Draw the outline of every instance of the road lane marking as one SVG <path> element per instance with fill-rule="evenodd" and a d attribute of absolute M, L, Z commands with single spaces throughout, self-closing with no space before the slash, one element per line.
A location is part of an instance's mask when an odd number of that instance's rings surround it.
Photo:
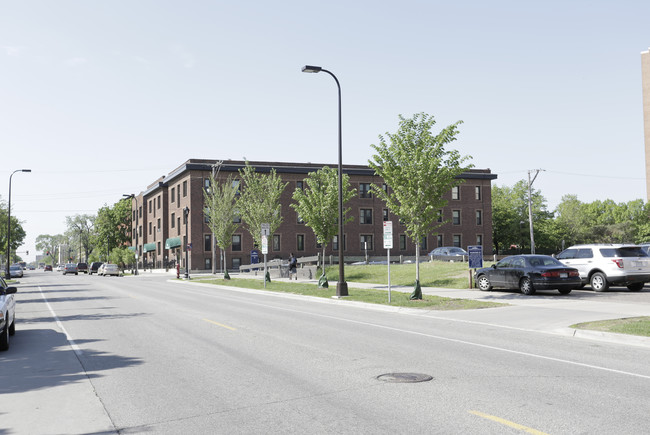
<path fill-rule="evenodd" d="M 469 413 L 473 414 L 480 417 L 493 421 L 506 426 L 535 435 L 549 435 L 544 432 L 515 423 L 504 419 L 477 411 L 469 411 Z"/>
<path fill-rule="evenodd" d="M 55 320 L 56 323 L 65 335 L 68 342 L 71 347 L 77 356 L 81 356 L 83 353 L 82 351 L 75 342 L 69 334 L 61 322 L 53 309 L 50 304 L 42 290 L 40 286 L 38 288 L 44 301 Z"/>
<path fill-rule="evenodd" d="M 209 323 L 211 323 L 229 330 L 236 331 L 236 329 L 232 327 L 204 318 L 203 320 Z"/>

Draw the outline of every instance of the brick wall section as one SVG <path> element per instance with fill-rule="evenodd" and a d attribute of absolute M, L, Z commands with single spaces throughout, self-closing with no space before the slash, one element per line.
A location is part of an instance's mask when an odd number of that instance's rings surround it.
<path fill-rule="evenodd" d="M 177 260 L 184 267 L 184 246 L 168 250 L 164 249 L 165 241 L 171 237 L 180 237 L 183 242 L 186 228 L 183 217 L 183 208 L 190 207 L 190 216 L 187 230 L 192 248 L 189 254 L 191 270 L 205 270 L 212 260 L 212 252 L 205 249 L 205 236 L 212 234 L 204 218 L 203 186 L 211 171 L 211 166 L 216 161 L 191 159 L 177 168 L 166 177 L 151 185 L 137 197 L 137 205 L 143 205 L 143 217 L 139 220 L 143 233 L 138 242 L 139 253 L 146 243 L 160 243 L 163 251 L 143 254 L 146 261 Z M 497 177 L 488 170 L 470 170 L 465 180 L 459 187 L 459 199 L 453 199 L 450 191 L 446 196 L 448 204 L 443 211 L 444 224 L 435 231 L 442 236 L 442 246 L 454 246 L 454 236 L 460 239 L 461 248 L 478 244 L 478 237 L 482 238 L 485 253 L 492 253 L 492 228 L 491 181 Z M 294 252 L 298 257 L 315 255 L 321 251 L 310 228 L 299 222 L 295 210 L 290 207 L 293 192 L 299 182 L 304 181 L 308 173 L 320 169 L 325 165 L 281 162 L 249 162 L 263 173 L 275 168 L 278 174 L 288 184 L 281 197 L 283 222 L 274 235 L 280 236 L 280 250 L 274 250 L 273 235 L 269 240 L 269 253 L 266 258 L 288 258 L 290 252 Z M 345 256 L 361 256 L 365 254 L 360 236 L 371 236 L 372 246 L 368 251 L 369 256 L 385 255 L 387 251 L 383 247 L 383 217 L 384 203 L 375 197 L 360 197 L 360 183 L 372 183 L 381 186 L 383 181 L 366 166 L 344 165 L 344 172 L 350 174 L 350 184 L 357 190 L 356 195 L 346 204 L 354 220 L 345 225 Z M 253 240 L 243 223 L 235 233 L 241 235 L 242 241 L 241 251 L 233 251 L 232 247 L 226 251 L 227 267 L 232 268 L 234 263 L 249 264 L 250 252 L 253 247 Z M 415 256 L 415 247 L 412 241 L 407 240 L 406 250 L 400 248 L 400 235 L 405 235 L 405 229 L 396 217 L 389 214 L 389 218 L 393 223 L 393 247 L 391 255 Z M 237 169 L 243 166 L 245 162 L 225 161 L 221 168 L 218 179 L 225 180 L 230 173 L 239 178 Z M 426 239 L 426 248 L 420 251 L 424 255 L 438 246 L 438 237 L 431 233 Z M 372 223 L 363 225 L 360 221 L 361 209 L 371 209 Z M 460 225 L 451 223 L 454 209 L 460 211 Z M 149 235 L 149 222 L 155 227 L 161 218 L 161 230 Z M 326 249 L 326 255 L 338 255 L 330 243 Z M 304 237 L 304 250 L 298 249 L 298 236 Z M 477 224 L 477 210 L 481 213 L 481 223 Z M 160 196 L 161 208 L 157 209 L 157 201 Z M 149 202 L 152 202 L 152 213 L 149 212 Z M 476 188 L 480 189 L 480 198 L 476 194 Z M 136 200 L 132 204 L 136 208 Z"/>

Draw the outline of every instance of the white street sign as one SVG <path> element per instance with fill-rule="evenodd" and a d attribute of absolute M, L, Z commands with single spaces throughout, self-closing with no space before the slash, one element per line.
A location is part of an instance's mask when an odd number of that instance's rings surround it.
<path fill-rule="evenodd" d="M 387 221 L 383 222 L 383 245 L 384 249 L 392 249 L 393 247 L 393 236 L 392 221 Z"/>
<path fill-rule="evenodd" d="M 263 235 L 262 238 L 262 254 L 268 254 L 268 237 L 265 235 Z"/>

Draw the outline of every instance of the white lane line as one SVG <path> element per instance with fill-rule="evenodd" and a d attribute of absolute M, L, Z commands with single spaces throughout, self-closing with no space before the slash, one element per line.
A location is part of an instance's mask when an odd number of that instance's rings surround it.
<path fill-rule="evenodd" d="M 38 287 L 44 301 L 59 327 L 65 335 L 68 342 L 71 347 L 77 356 L 82 356 L 83 352 L 76 344 L 67 331 L 59 319 L 46 297 L 40 286 Z"/>

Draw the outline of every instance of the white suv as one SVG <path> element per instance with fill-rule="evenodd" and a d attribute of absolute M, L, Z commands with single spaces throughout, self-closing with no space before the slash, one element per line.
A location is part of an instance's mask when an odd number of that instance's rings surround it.
<path fill-rule="evenodd" d="M 612 285 L 625 285 L 631 291 L 640 291 L 646 282 L 650 282 L 650 258 L 639 245 L 621 244 L 591 244 L 589 245 L 575 245 L 561 252 L 556 258 L 564 264 L 578 269 L 583 285 L 589 283 L 593 290 L 600 292 L 605 291 Z"/>

